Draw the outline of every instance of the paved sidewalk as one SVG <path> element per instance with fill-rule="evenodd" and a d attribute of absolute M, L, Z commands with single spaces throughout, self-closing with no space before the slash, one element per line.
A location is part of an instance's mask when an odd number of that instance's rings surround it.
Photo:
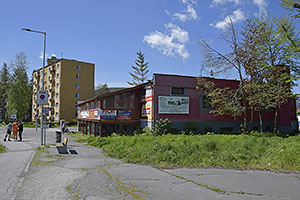
<path fill-rule="evenodd" d="M 62 155 L 58 154 L 54 145 L 41 151 L 37 151 L 30 166 L 26 172 L 21 171 L 27 166 L 20 167 L 18 175 L 11 178 L 1 179 L 5 176 L 1 173 L 0 186 L 4 186 L 3 180 L 15 183 L 15 187 L 8 188 L 9 193 L 13 196 L 7 195 L 5 199 L 29 200 L 66 199 L 104 200 L 113 199 L 180 199 L 214 200 L 218 199 L 225 200 L 300 200 L 300 173 L 278 173 L 266 171 L 221 169 L 184 168 L 174 169 L 158 169 L 151 166 L 125 163 L 120 160 L 111 158 L 105 155 L 100 149 L 80 143 L 75 142 L 70 136 L 68 148 L 73 154 Z M 9 150 L 10 156 L 17 158 L 17 154 L 25 151 L 28 158 L 30 157 L 29 151 L 34 151 L 29 147 L 38 146 L 38 134 L 32 132 L 32 142 L 29 138 L 22 149 L 18 142 L 10 144 L 19 151 Z M 7 162 L 9 155 L 0 155 L 0 167 Z M 48 141 L 54 143 L 55 130 L 49 130 Z M 1 200 L 6 191 L 0 190 Z M 25 162 L 16 165 L 26 164 L 26 160 Z M 27 136 L 30 136 L 29 131 Z"/>

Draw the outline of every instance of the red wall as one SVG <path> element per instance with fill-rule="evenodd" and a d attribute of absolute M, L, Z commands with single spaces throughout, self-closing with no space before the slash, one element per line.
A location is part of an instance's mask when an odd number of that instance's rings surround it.
<path fill-rule="evenodd" d="M 215 116 L 209 113 L 210 110 L 201 110 L 200 105 L 200 99 L 201 91 L 196 89 L 197 83 L 196 77 L 174 75 L 154 74 L 154 112 L 154 116 L 155 120 L 167 118 L 172 121 L 199 121 L 206 122 L 239 121 L 243 121 L 242 117 L 235 119 L 230 116 Z M 189 114 L 158 114 L 158 96 L 170 96 L 171 91 L 171 87 L 182 87 L 186 88 L 186 94 L 189 98 Z M 287 104 L 281 106 L 280 110 L 279 121 L 279 125 L 286 126 L 290 125 L 292 120 L 296 119 L 295 104 L 294 99 L 290 99 Z M 217 87 L 226 87 L 237 88 L 239 84 L 239 81 L 233 80 L 218 79 L 208 78 L 209 80 L 214 82 Z M 263 121 L 272 121 L 274 113 L 272 112 L 263 112 Z M 258 114 L 256 111 L 254 114 L 254 120 L 258 122 Z M 250 121 L 250 110 L 248 110 L 248 121 Z"/>

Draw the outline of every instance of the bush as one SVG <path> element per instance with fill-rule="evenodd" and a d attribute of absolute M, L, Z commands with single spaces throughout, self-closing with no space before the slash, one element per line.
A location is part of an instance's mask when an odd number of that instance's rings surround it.
<path fill-rule="evenodd" d="M 164 119 L 161 119 L 155 122 L 153 130 L 153 135 L 155 136 L 164 135 L 170 133 L 172 128 L 171 123 L 168 119 L 168 118 Z"/>
<path fill-rule="evenodd" d="M 204 134 L 207 134 L 208 132 L 212 132 L 212 127 L 208 126 L 210 125 L 205 125 L 204 128 Z"/>
<path fill-rule="evenodd" d="M 198 130 L 198 122 L 194 121 L 189 121 L 185 123 L 184 126 L 184 130 L 186 135 L 192 135 L 197 134 Z"/>

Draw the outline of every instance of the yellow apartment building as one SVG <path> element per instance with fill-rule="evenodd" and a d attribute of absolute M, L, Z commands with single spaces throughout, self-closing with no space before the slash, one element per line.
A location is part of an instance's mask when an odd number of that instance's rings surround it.
<path fill-rule="evenodd" d="M 95 64 L 90 63 L 67 59 L 57 59 L 56 57 L 52 57 L 47 60 L 47 65 L 44 70 L 44 90 L 48 91 L 48 105 L 44 105 L 44 110 L 49 110 L 47 117 L 47 120 L 53 122 L 58 122 L 63 119 L 67 122 L 71 122 L 76 121 L 77 117 L 77 109 L 75 106 L 78 101 L 85 100 L 93 96 L 94 94 L 94 72 Z M 33 71 L 33 86 L 32 109 L 32 121 L 35 121 L 36 116 L 40 117 L 41 113 L 41 106 L 37 104 L 37 94 L 38 90 L 42 90 L 42 68 L 37 70 Z"/>

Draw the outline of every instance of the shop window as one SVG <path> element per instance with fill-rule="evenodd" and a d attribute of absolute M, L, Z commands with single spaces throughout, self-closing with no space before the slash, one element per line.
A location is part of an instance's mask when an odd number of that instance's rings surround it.
<path fill-rule="evenodd" d="M 172 87 L 171 90 L 171 95 L 185 95 L 185 88 L 181 87 Z"/>

